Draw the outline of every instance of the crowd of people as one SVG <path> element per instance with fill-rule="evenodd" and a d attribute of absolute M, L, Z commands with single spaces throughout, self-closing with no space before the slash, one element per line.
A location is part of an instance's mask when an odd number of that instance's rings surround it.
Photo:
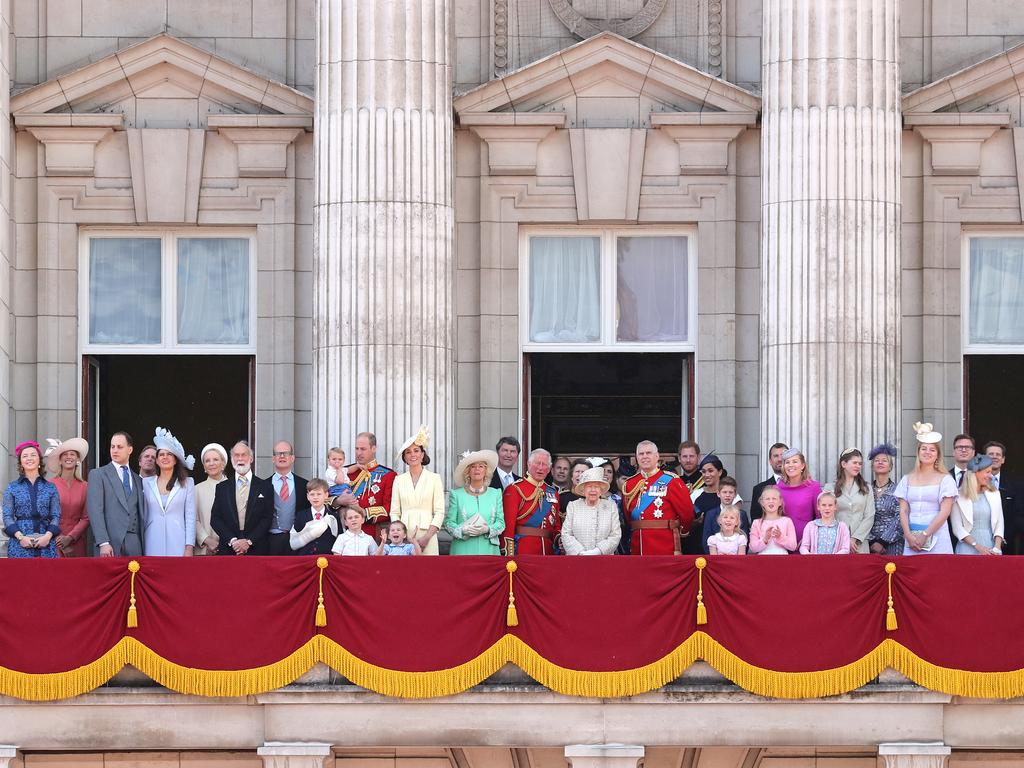
<path fill-rule="evenodd" d="M 153 443 L 139 451 L 137 472 L 130 466 L 135 444 L 125 431 L 112 435 L 108 462 L 83 478 L 81 468 L 90 448 L 84 439 L 49 440 L 46 450 L 30 439 L 15 448 L 19 476 L 4 491 L 2 507 L 8 557 L 85 557 L 90 529 L 98 556 L 293 555 L 417 556 L 441 554 L 441 531 L 452 555 L 885 554 L 1016 554 L 1021 509 L 1015 485 L 1003 476 L 1006 446 L 990 441 L 979 454 L 971 436 L 962 433 L 953 440 L 954 467 L 945 469 L 941 435 L 928 424 L 914 424 L 917 451 L 912 471 L 896 477 L 896 448 L 883 442 L 866 453 L 851 447 L 838 456 L 834 481 L 824 484 L 813 478 L 802 450 L 777 442 L 768 451 L 772 475 L 754 487 L 747 505 L 719 457 L 689 440 L 679 445 L 674 462 L 664 464 L 654 442 L 640 441 L 633 456 L 568 458 L 537 447 L 526 456 L 524 477 L 516 474 L 522 446 L 515 437 L 502 437 L 494 448 L 462 453 L 446 495 L 444 479 L 429 469 L 429 431 L 423 426 L 403 443 L 397 457 L 401 473 L 377 462 L 377 438 L 368 431 L 355 436 L 353 464 L 341 447 L 330 448 L 321 476 L 307 480 L 294 473 L 294 447 L 284 439 L 273 446 L 273 475 L 260 479 L 253 472 L 254 452 L 247 442 L 205 445 L 199 455 L 207 479 L 196 484 L 191 475 L 196 461 L 168 429 L 156 428 Z"/>

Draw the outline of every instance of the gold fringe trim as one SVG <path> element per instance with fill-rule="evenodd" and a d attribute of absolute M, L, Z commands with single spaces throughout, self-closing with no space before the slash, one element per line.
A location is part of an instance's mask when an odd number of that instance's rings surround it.
<path fill-rule="evenodd" d="M 614 698 L 642 694 L 672 682 L 699 658 L 704 660 L 731 681 L 745 690 L 762 696 L 787 699 L 817 698 L 845 693 L 865 685 L 889 666 L 927 689 L 960 696 L 979 698 L 1014 698 L 1024 695 L 1024 669 L 999 672 L 976 672 L 939 667 L 924 660 L 890 638 L 862 658 L 841 667 L 811 672 L 783 672 L 756 667 L 742 660 L 704 632 L 698 631 L 661 659 L 639 668 L 617 671 L 588 671 L 563 668 L 545 659 L 516 636 L 507 634 L 475 658 L 453 668 L 424 672 L 408 672 L 377 667 L 358 658 L 327 637 L 318 634 L 286 658 L 265 666 L 238 671 L 193 669 L 170 662 L 132 637 L 124 637 L 97 661 L 63 673 L 31 674 L 0 667 L 0 694 L 33 701 L 66 699 L 98 688 L 129 663 L 168 689 L 185 694 L 218 697 L 253 695 L 289 685 L 319 662 L 324 662 L 354 684 L 384 695 L 403 698 L 430 698 L 453 695 L 479 684 L 507 663 L 514 663 L 545 687 L 562 694 L 596 698 Z"/>

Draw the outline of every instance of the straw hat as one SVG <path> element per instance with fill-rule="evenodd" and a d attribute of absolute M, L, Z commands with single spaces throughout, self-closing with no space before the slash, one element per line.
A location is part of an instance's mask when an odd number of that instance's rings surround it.
<path fill-rule="evenodd" d="M 487 466 L 484 482 L 485 486 L 489 485 L 498 463 L 498 454 L 492 450 L 479 450 L 474 452 L 465 452 L 460 456 L 460 460 L 453 473 L 453 487 L 464 487 L 467 481 L 466 475 L 470 467 L 474 464 L 482 462 Z"/>
<path fill-rule="evenodd" d="M 584 490 L 584 486 L 589 483 L 599 483 L 602 487 L 602 494 L 606 493 L 610 487 L 609 483 L 605 479 L 603 467 L 595 467 L 583 472 L 577 485 L 572 489 L 574 494 L 581 497 L 585 495 Z"/>
<path fill-rule="evenodd" d="M 77 452 L 80 461 L 84 461 L 89 451 L 89 446 L 86 440 L 80 437 L 74 437 L 64 441 L 58 441 L 51 438 L 47 439 L 49 446 L 46 451 L 44 456 L 47 470 L 52 474 L 56 474 L 59 470 L 60 460 L 60 456 L 67 451 L 73 451 Z"/>

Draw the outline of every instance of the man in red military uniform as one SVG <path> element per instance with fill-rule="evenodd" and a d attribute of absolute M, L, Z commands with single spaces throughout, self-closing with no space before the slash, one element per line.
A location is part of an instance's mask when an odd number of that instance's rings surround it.
<path fill-rule="evenodd" d="M 623 493 L 626 516 L 631 532 L 631 555 L 663 555 L 680 554 L 680 538 L 688 533 L 694 517 L 694 511 L 687 486 L 682 480 L 658 467 L 658 448 L 652 441 L 642 441 L 636 448 L 637 465 L 641 470 L 626 481 Z"/>
<path fill-rule="evenodd" d="M 556 539 L 560 532 L 560 519 L 557 489 L 544 481 L 551 467 L 551 457 L 548 451 L 539 448 L 531 452 L 528 459 L 526 477 L 508 485 L 503 494 L 505 524 L 503 553 L 507 556 L 524 555 L 548 555 L 555 554 Z"/>
<path fill-rule="evenodd" d="M 363 432 L 356 435 L 355 448 L 356 463 L 348 467 L 348 478 L 352 489 L 352 493 L 344 493 L 332 499 L 331 504 L 336 508 L 356 504 L 364 510 L 367 515 L 362 530 L 376 541 L 380 538 L 378 526 L 385 527 L 390 523 L 390 514 L 392 487 L 397 474 L 394 470 L 380 464 L 376 460 L 377 441 L 375 435 L 369 432 Z"/>

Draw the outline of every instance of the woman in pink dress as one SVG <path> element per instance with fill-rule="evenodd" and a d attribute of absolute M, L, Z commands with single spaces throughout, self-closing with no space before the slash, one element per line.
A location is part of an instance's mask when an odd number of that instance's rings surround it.
<path fill-rule="evenodd" d="M 801 541 L 804 527 L 816 517 L 816 501 L 823 488 L 819 482 L 811 478 L 805 457 L 799 449 L 790 448 L 783 455 L 782 477 L 777 487 L 781 493 L 786 516 L 793 522 L 797 542 Z"/>
<path fill-rule="evenodd" d="M 86 536 L 89 526 L 89 520 L 86 508 L 87 483 L 82 479 L 81 466 L 90 448 L 84 439 L 76 437 L 62 442 L 50 439 L 51 446 L 46 453 L 46 464 L 57 490 L 61 508 L 60 533 L 55 539 L 58 555 L 66 557 L 82 557 L 86 555 Z"/>

